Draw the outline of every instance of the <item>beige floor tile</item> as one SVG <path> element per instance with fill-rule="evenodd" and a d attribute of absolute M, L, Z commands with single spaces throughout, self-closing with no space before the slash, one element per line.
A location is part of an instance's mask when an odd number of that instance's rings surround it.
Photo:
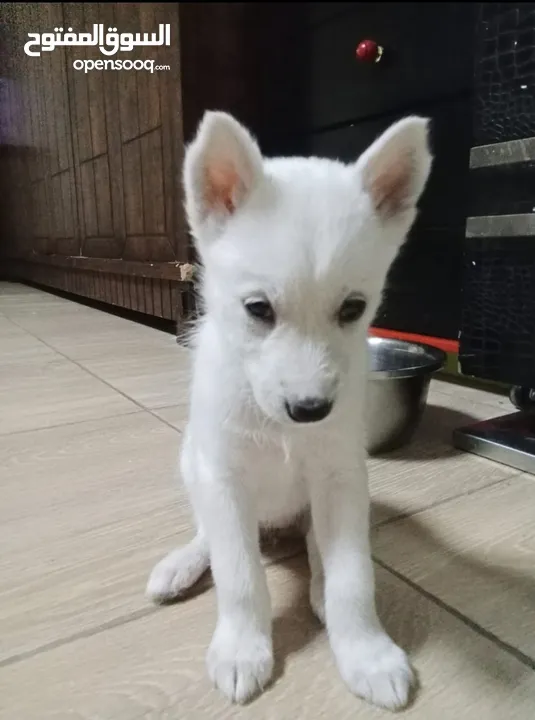
<path fill-rule="evenodd" d="M 190 378 L 189 353 L 177 344 L 174 335 L 96 310 L 82 307 L 81 311 L 67 316 L 62 311 L 55 314 L 43 311 L 43 319 L 17 317 L 16 322 L 54 349 L 146 407 L 161 407 L 180 403 L 185 399 Z"/>
<path fill-rule="evenodd" d="M 508 397 L 502 394 L 463 386 L 458 384 L 447 382 L 436 378 L 432 380 L 429 395 L 429 403 L 449 408 L 453 416 L 457 414 L 457 418 L 453 417 L 456 423 L 465 421 L 470 422 L 488 418 L 506 412 L 513 412 L 514 408 L 510 402 Z"/>
<path fill-rule="evenodd" d="M 187 539 L 191 533 L 190 516 L 185 497 L 174 480 L 179 435 L 148 413 L 139 412 L 132 415 L 7 436 L 0 440 L 0 486 L 3 492 L 0 509 L 0 658 L 27 651 L 147 606 L 143 594 L 148 571 L 163 553 Z"/>
<path fill-rule="evenodd" d="M 307 594 L 308 574 L 301 557 L 267 570 L 274 608 L 274 639 L 277 657 L 276 680 L 272 688 L 247 708 L 231 708 L 211 686 L 205 675 L 204 656 L 214 623 L 215 599 L 211 591 L 178 605 L 161 609 L 149 615 L 20 661 L 0 670 L 1 718 L 32 720 L 88 718 L 114 720 L 195 718 L 307 719 L 386 718 L 392 716 L 367 706 L 347 692 L 334 668 L 325 634 L 308 611 Z M 392 634 L 410 653 L 419 672 L 422 689 L 413 706 L 402 716 L 419 720 L 472 720 L 475 716 L 491 720 L 529 720 L 535 703 L 535 675 L 531 670 L 384 571 L 377 572 L 381 612 Z"/>
<path fill-rule="evenodd" d="M 118 325 L 123 319 L 111 313 L 74 301 L 47 295 L 41 296 L 31 296 L 22 301 L 13 296 L 8 301 L 0 296 L 0 307 L 5 315 L 28 331 L 36 334 L 40 332 L 52 336 L 56 335 L 61 338 L 70 333 L 76 333 L 78 329 L 77 321 L 82 322 L 87 322 L 91 319 L 101 318 L 101 323 L 104 328 L 114 321 Z"/>
<path fill-rule="evenodd" d="M 470 408 L 471 406 L 488 405 L 498 409 L 499 414 L 503 414 L 515 411 L 509 400 L 508 396 L 502 392 L 492 392 L 478 388 L 471 387 L 456 382 L 437 379 L 433 381 L 433 387 L 434 391 L 439 392 L 453 398 L 455 403 L 464 408 Z"/>
<path fill-rule="evenodd" d="M 55 352 L 33 336 L 23 330 L 4 316 L 0 315 L 0 375 L 6 371 L 2 367 L 6 364 L 30 359 L 45 360 L 54 356 Z"/>
<path fill-rule="evenodd" d="M 27 293 L 36 293 L 41 292 L 29 286 L 23 285 L 19 283 L 2 280 L 0 280 L 0 297 L 6 295 Z"/>
<path fill-rule="evenodd" d="M 117 344 L 129 343 L 142 345 L 151 342 L 156 346 L 163 340 L 170 342 L 173 336 L 137 322 L 123 318 L 108 312 L 73 302 L 62 301 L 64 303 L 51 306 L 45 303 L 28 306 L 23 305 L 5 313 L 13 322 L 59 351 L 75 360 L 85 358 L 98 357 L 103 350 L 111 353 Z M 0 297 L 0 309 L 3 301 Z M 95 342 L 98 347 L 94 348 Z"/>
<path fill-rule="evenodd" d="M 0 414 L 0 435 L 10 433 L 116 415 L 140 409 L 133 403 L 102 382 L 71 362 L 58 355 L 40 351 L 29 359 L 20 360 L 11 358 L 2 362 L 2 352 L 0 348 L 0 406 L 3 410 Z"/>
<path fill-rule="evenodd" d="M 139 412 L 131 415 L 8 436 L 0 440 L 0 548 L 0 661 L 97 627 L 133 612 L 151 609 L 144 597 L 144 589 L 150 568 L 167 552 L 188 540 L 193 534 L 190 510 L 184 491 L 175 474 L 180 435 L 149 413 Z M 275 558 L 296 551 L 293 543 L 281 543 L 270 555 Z"/>
<path fill-rule="evenodd" d="M 379 461 L 370 459 L 369 466 L 370 489 L 374 506 L 373 513 L 373 524 L 380 523 L 392 518 L 411 514 L 460 496 L 505 480 L 517 472 L 474 456 L 461 456 L 454 451 L 440 456 L 417 460 L 413 458 Z"/>
<path fill-rule="evenodd" d="M 535 659 L 535 515 L 535 482 L 530 478 L 520 476 L 428 510 L 405 520 L 381 527 L 375 531 L 374 546 L 377 557 L 506 642 Z"/>
<path fill-rule="evenodd" d="M 0 281 L 0 312 L 5 307 L 19 307 L 25 303 L 67 303 L 68 301 L 54 294 L 35 288 L 17 283 Z"/>
<path fill-rule="evenodd" d="M 46 311 L 55 314 L 62 312 L 67 316 L 75 312 L 75 308 L 84 307 L 80 304 L 52 294 L 34 290 L 32 293 L 21 293 L 13 292 L 5 294 L 0 293 L 0 313 L 16 322 L 20 318 L 43 318 Z"/>
<path fill-rule="evenodd" d="M 187 352 L 173 341 L 164 347 L 155 348 L 149 345 L 141 346 L 129 353 L 110 353 L 106 356 L 93 360 L 80 360 L 81 365 L 143 406 L 149 408 L 161 408 L 184 403 L 187 399 L 190 380 L 189 357 Z"/>
<path fill-rule="evenodd" d="M 16 306 L 9 310 L 9 318 L 21 328 L 55 350 L 130 397 L 136 402 L 150 408 L 165 407 L 181 403 L 185 400 L 190 377 L 190 357 L 188 351 L 177 345 L 175 335 L 99 310 L 73 302 L 64 301 L 54 306 L 36 303 Z M 2 307 L 2 296 L 0 296 L 0 310 Z"/>
<path fill-rule="evenodd" d="M 0 293 L 0 310 L 15 323 L 25 330 L 73 360 L 96 359 L 113 354 L 118 347 L 125 353 L 134 352 L 138 349 L 169 347 L 176 345 L 174 334 L 162 331 L 133 320 L 124 318 L 103 310 L 43 293 L 39 296 L 32 295 L 23 302 L 18 303 L 16 294 L 8 296 L 12 303 L 8 307 L 6 298 Z"/>
<path fill-rule="evenodd" d="M 180 349 L 177 345 L 174 335 L 143 325 L 137 325 L 126 320 L 117 318 L 121 322 L 117 325 L 111 324 L 106 328 L 93 320 L 95 326 L 91 329 L 84 333 L 73 334 L 67 338 L 61 339 L 56 338 L 51 340 L 50 344 L 55 347 L 66 356 L 82 365 L 97 371 L 101 367 L 107 368 L 115 362 L 119 366 L 124 362 L 132 362 L 137 361 L 154 363 L 157 358 L 173 354 L 175 364 L 174 369 L 179 371 L 182 366 L 180 355 Z"/>
<path fill-rule="evenodd" d="M 7 317 L 2 314 L 0 317 L 0 348 L 5 349 L 8 340 L 16 338 L 21 335 L 26 335 L 26 333 L 14 323 L 10 321 Z"/>

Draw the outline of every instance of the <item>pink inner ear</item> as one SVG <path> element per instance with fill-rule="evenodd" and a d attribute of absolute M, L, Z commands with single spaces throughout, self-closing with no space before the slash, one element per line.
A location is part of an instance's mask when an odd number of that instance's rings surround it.
<path fill-rule="evenodd" d="M 234 167 L 230 162 L 206 168 L 206 202 L 209 207 L 214 208 L 223 205 L 229 213 L 233 213 L 236 208 L 237 191 L 240 183 L 239 175 Z"/>
<path fill-rule="evenodd" d="M 370 183 L 370 189 L 374 202 L 376 208 L 383 216 L 390 217 L 403 210 L 405 203 L 408 198 L 409 190 L 411 167 L 410 161 L 408 157 L 401 157 L 387 168 L 377 173 Z"/>
<path fill-rule="evenodd" d="M 377 211 L 386 218 L 391 217 L 402 211 L 409 196 L 412 167 L 410 155 L 403 155 L 391 162 L 385 167 L 377 167 L 372 173 L 369 188 Z"/>

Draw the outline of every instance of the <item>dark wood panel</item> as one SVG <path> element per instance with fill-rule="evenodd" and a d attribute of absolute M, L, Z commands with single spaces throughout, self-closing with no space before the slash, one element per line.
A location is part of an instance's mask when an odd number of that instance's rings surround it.
<path fill-rule="evenodd" d="M 83 251 L 85 256 L 96 259 L 94 260 L 107 259 L 116 259 L 120 260 L 122 256 L 122 242 L 113 236 L 98 236 L 96 237 L 88 237 L 84 239 Z"/>
<path fill-rule="evenodd" d="M 137 73 L 138 95 L 139 101 L 138 110 L 139 133 L 145 133 L 160 127 L 162 120 L 160 108 L 161 92 L 159 77 L 155 78 L 145 73 Z M 158 24 L 158 20 L 165 21 L 169 18 L 160 18 L 161 14 L 153 3 L 140 3 L 138 9 L 138 27 L 140 32 L 152 32 Z M 158 60 L 162 59 L 162 53 L 158 52 Z M 170 61 L 164 57 L 161 63 Z"/>
<path fill-rule="evenodd" d="M 125 260 L 131 260 L 141 262 L 147 262 L 151 261 L 158 262 L 170 262 L 174 260 L 174 255 L 172 247 L 167 236 L 162 235 L 158 236 L 144 235 L 137 236 L 133 235 L 127 238 L 122 255 Z"/>
<path fill-rule="evenodd" d="M 82 204 L 84 224 L 83 232 L 84 238 L 82 249 L 82 254 L 88 254 L 85 245 L 85 239 L 88 237 L 97 237 L 99 233 L 98 224 L 97 206 L 95 184 L 95 179 L 94 166 L 91 161 L 87 161 L 80 164 L 79 169 L 79 180 L 82 200 Z"/>
<path fill-rule="evenodd" d="M 46 135 L 46 146 L 47 150 L 45 171 L 46 175 L 54 175 L 59 171 L 58 152 L 57 119 L 54 104 L 53 92 L 41 93 L 42 109 L 41 120 L 44 124 L 44 131 Z M 52 66 L 52 58 L 50 53 L 44 53 L 40 65 L 41 81 L 44 86 L 53 90 L 54 84 Z M 44 24 L 52 28 L 59 19 L 57 10 L 61 13 L 61 9 L 51 3 L 43 3 L 39 9 L 39 13 Z M 52 204 L 52 218 L 53 222 L 52 233 L 57 229 L 54 216 L 54 210 Z M 50 202 L 55 203 L 54 192 L 51 187 Z"/>
<path fill-rule="evenodd" d="M 142 235 L 144 232 L 144 212 L 142 181 L 141 154 L 140 139 L 135 139 L 123 145 L 122 153 L 123 159 L 123 184 L 125 201 L 126 231 L 126 235 Z"/>
<path fill-rule="evenodd" d="M 76 197 L 74 189 L 74 172 L 72 168 L 68 168 L 66 171 L 61 173 L 61 204 L 64 220 L 66 238 L 72 239 L 72 248 L 68 254 L 78 254 L 78 250 L 76 240 L 76 227 L 77 223 L 76 212 Z"/>
<path fill-rule="evenodd" d="M 99 156 L 93 162 L 95 189 L 97 224 L 99 237 L 113 236 L 112 205 L 109 165 L 108 158 L 104 156 Z"/>
<path fill-rule="evenodd" d="M 185 290 L 189 285 L 189 267 L 179 263 L 144 263 L 115 259 L 80 257 L 69 257 L 58 255 L 50 255 L 31 259 L 20 259 L 21 262 L 35 263 L 44 266 L 81 270 L 90 270 L 101 273 L 134 276 L 143 278 L 148 277 L 160 280 L 169 280 L 175 283 L 183 282 Z"/>
<path fill-rule="evenodd" d="M 153 306 L 153 314 L 159 317 L 163 317 L 162 290 L 163 292 L 162 283 L 160 282 L 152 282 Z"/>
<path fill-rule="evenodd" d="M 63 199 L 61 183 L 61 176 L 58 173 L 50 178 L 50 197 L 52 201 L 51 205 L 52 219 L 52 235 L 55 240 L 65 238 L 66 235 L 64 222 Z"/>
<path fill-rule="evenodd" d="M 160 297 L 161 316 L 164 317 L 168 317 L 171 313 L 171 306 L 169 300 L 169 283 L 165 281 L 160 281 L 157 285 Z"/>
<path fill-rule="evenodd" d="M 183 283 L 179 281 L 150 279 L 128 275 L 119 275 L 77 268 L 59 267 L 45 264 L 19 260 L 8 260 L 4 267 L 4 271 L 10 279 L 27 281 L 73 294 L 144 313 L 148 313 L 175 322 L 184 316 L 185 299 L 188 291 Z M 155 301 L 156 293 L 159 293 L 159 299 Z"/>
<path fill-rule="evenodd" d="M 164 195 L 164 185 L 163 152 L 161 132 L 158 128 L 140 137 L 141 165 L 142 171 L 141 175 L 144 209 L 144 232 L 153 235 L 164 234 L 166 230 L 166 225 Z"/>
<path fill-rule="evenodd" d="M 128 73 L 124 72 L 118 80 L 119 101 L 120 117 L 119 115 L 122 142 L 126 142 L 135 138 L 139 135 L 138 96 L 137 78 L 134 72 Z"/>

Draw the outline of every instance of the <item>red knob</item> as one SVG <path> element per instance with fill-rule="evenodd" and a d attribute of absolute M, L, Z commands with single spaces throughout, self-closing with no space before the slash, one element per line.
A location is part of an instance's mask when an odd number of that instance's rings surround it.
<path fill-rule="evenodd" d="M 357 59 L 366 62 L 379 62 L 383 53 L 383 48 L 374 41 L 367 39 L 360 42 L 356 49 L 356 55 Z"/>

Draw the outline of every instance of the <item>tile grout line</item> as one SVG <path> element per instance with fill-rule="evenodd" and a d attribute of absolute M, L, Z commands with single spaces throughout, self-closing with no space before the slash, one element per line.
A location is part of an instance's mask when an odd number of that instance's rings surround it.
<path fill-rule="evenodd" d="M 53 640 L 31 649 L 0 659 L 0 670 L 25 661 L 75 642 L 91 638 L 106 632 L 155 615 L 165 608 L 180 604 L 180 598 L 175 601 L 158 605 L 154 605 L 131 612 L 126 615 L 118 616 L 91 628 L 60 638 Z M 292 559 L 304 554 L 304 550 L 300 548 L 290 552 L 274 560 L 266 562 L 264 566 L 265 569 L 278 563 Z M 214 587 L 210 586 L 199 594 L 207 592 Z M 196 596 L 192 596 L 191 601 L 194 601 Z"/>
<path fill-rule="evenodd" d="M 457 500 L 471 496 L 480 492 L 488 490 L 500 484 L 514 479 L 518 479 L 523 476 L 523 472 L 514 470 L 511 474 L 493 481 L 486 485 L 464 491 L 459 494 L 433 502 L 427 506 L 418 509 L 412 512 L 407 512 L 387 518 L 377 523 L 373 524 L 373 529 L 381 528 L 398 522 L 402 522 L 408 519 L 422 514 L 428 511 Z M 373 504 L 373 496 L 372 498 L 372 506 Z"/>
<path fill-rule="evenodd" d="M 133 612 L 125 616 L 119 616 L 101 624 L 96 627 L 87 629 L 62 638 L 58 638 L 35 648 L 31 649 L 0 659 L 0 669 L 31 659 L 42 654 L 59 648 L 76 641 L 90 638 L 103 632 L 126 625 L 154 614 L 159 610 L 156 606 L 152 608 L 144 608 Z"/>
<path fill-rule="evenodd" d="M 44 341 L 33 333 L 29 331 L 12 318 L 4 314 L 5 319 L 15 327 L 21 330 L 25 334 L 34 339 L 46 347 L 56 352 L 55 349 L 50 346 Z"/>
<path fill-rule="evenodd" d="M 98 421 L 111 420 L 117 418 L 128 417 L 134 415 L 141 414 L 139 409 L 135 409 L 127 412 L 117 413 L 119 414 L 101 416 L 94 418 L 89 418 L 81 420 L 77 420 L 32 428 L 20 430 L 16 430 L 11 432 L 0 432 L 0 439 L 28 433 L 40 432 L 49 430 L 95 422 Z"/>
<path fill-rule="evenodd" d="M 161 417 L 151 410 L 150 409 L 146 409 L 152 416 L 166 425 L 181 436 L 182 436 L 183 432 L 180 428 L 178 428 L 164 418 Z"/>
<path fill-rule="evenodd" d="M 472 404 L 479 406 L 486 409 L 489 409 L 498 413 L 504 413 L 505 408 L 497 402 L 489 402 L 482 399 L 472 400 Z M 440 396 L 439 400 L 446 400 L 451 399 L 453 393 L 449 393 L 435 387 L 431 386 L 430 395 L 431 393 L 436 393 Z M 496 393 L 495 396 L 501 399 L 507 399 L 506 397 Z M 428 404 L 433 404 L 433 397 L 428 398 L 431 402 Z M 478 389 L 476 388 L 472 388 L 468 385 L 468 389 Z M 479 422 L 475 418 L 472 422 Z M 464 386 L 456 386 L 461 388 Z"/>
<path fill-rule="evenodd" d="M 494 644 L 531 670 L 535 671 L 535 659 L 529 656 L 519 649 L 508 643 L 467 616 L 435 595 L 416 583 L 406 576 L 375 556 L 372 556 L 374 563 L 437 606 L 441 609 L 447 612 L 461 622 L 470 629 Z"/>

